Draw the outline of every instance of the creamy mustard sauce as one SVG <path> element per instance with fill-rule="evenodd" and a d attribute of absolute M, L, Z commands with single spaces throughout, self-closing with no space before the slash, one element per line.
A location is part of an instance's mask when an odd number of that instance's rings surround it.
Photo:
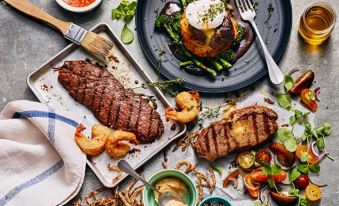
<path fill-rule="evenodd" d="M 187 204 L 185 204 L 183 200 L 184 196 L 187 192 L 187 188 L 185 184 L 180 180 L 179 179 L 170 177 L 171 178 L 164 178 L 160 180 L 155 184 L 155 188 L 159 190 L 161 194 L 164 194 L 166 192 L 170 192 L 176 194 L 176 195 L 178 198 L 179 199 L 174 199 L 167 202 L 166 203 L 164 206 L 187 206 Z M 155 199 L 158 204 L 160 199 L 159 194 L 156 192 L 154 192 Z"/>

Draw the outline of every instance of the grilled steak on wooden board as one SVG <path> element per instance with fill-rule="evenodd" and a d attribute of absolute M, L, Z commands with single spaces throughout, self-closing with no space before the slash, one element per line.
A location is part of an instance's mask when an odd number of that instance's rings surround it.
<path fill-rule="evenodd" d="M 273 137 L 271 136 L 276 133 L 278 126 L 276 122 L 278 116 L 275 111 L 263 106 L 253 105 L 255 106 L 250 106 L 231 112 L 227 119 L 215 122 L 206 128 L 205 128 L 197 135 L 193 146 L 198 156 L 206 159 L 212 161 L 229 154 L 235 151 L 253 148 Z"/>
<path fill-rule="evenodd" d="M 97 66 L 86 61 L 66 61 L 63 66 L 57 69 L 59 72 L 58 80 L 69 93 L 71 97 L 91 110 L 98 120 L 104 125 L 113 128 L 131 132 L 135 134 L 141 143 L 148 143 L 152 142 L 163 134 L 164 126 L 159 114 L 153 107 L 149 105 L 147 101 L 139 95 L 130 90 L 124 88 L 122 84 L 110 73 L 104 69 L 97 67 Z"/>

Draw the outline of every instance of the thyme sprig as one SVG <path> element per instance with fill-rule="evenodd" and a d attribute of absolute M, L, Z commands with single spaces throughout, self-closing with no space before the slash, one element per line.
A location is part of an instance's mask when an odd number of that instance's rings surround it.
<path fill-rule="evenodd" d="M 177 79 L 161 81 L 148 83 L 142 83 L 140 86 L 132 88 L 130 89 L 136 89 L 141 88 L 146 89 L 150 87 L 156 87 L 160 89 L 165 95 L 171 96 L 175 96 L 177 93 L 177 92 L 174 88 L 174 86 L 182 85 L 185 81 L 185 78 L 175 78 Z"/>

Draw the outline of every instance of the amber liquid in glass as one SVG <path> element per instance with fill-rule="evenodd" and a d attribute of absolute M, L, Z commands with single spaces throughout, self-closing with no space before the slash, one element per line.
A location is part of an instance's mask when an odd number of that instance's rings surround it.
<path fill-rule="evenodd" d="M 331 34 L 334 26 L 335 18 L 335 13 L 331 6 L 323 3 L 316 3 L 309 6 L 305 11 L 300 20 L 299 32 L 306 42 L 313 45 L 318 45 L 325 41 Z"/>

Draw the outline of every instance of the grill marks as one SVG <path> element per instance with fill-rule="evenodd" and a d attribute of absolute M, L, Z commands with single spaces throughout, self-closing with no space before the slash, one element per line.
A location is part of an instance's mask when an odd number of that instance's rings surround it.
<path fill-rule="evenodd" d="M 130 90 L 126 90 L 120 82 L 114 78 L 114 76 L 107 71 L 85 61 L 66 61 L 63 66 L 58 69 L 59 73 L 58 80 L 75 100 L 89 108 L 101 123 L 115 129 L 119 129 L 135 133 L 138 139 L 142 143 L 148 143 L 152 142 L 163 134 L 164 126 L 159 113 L 151 106 L 139 95 Z"/>
<path fill-rule="evenodd" d="M 266 107 L 255 105 L 256 106 L 251 106 L 240 109 L 233 112 L 229 115 L 229 119 L 212 123 L 209 127 L 205 128 L 198 134 L 194 143 L 194 148 L 197 154 L 201 157 L 212 161 L 238 150 L 248 149 L 255 147 L 269 139 L 277 130 L 277 126 L 276 121 L 278 117 L 274 111 Z"/>

